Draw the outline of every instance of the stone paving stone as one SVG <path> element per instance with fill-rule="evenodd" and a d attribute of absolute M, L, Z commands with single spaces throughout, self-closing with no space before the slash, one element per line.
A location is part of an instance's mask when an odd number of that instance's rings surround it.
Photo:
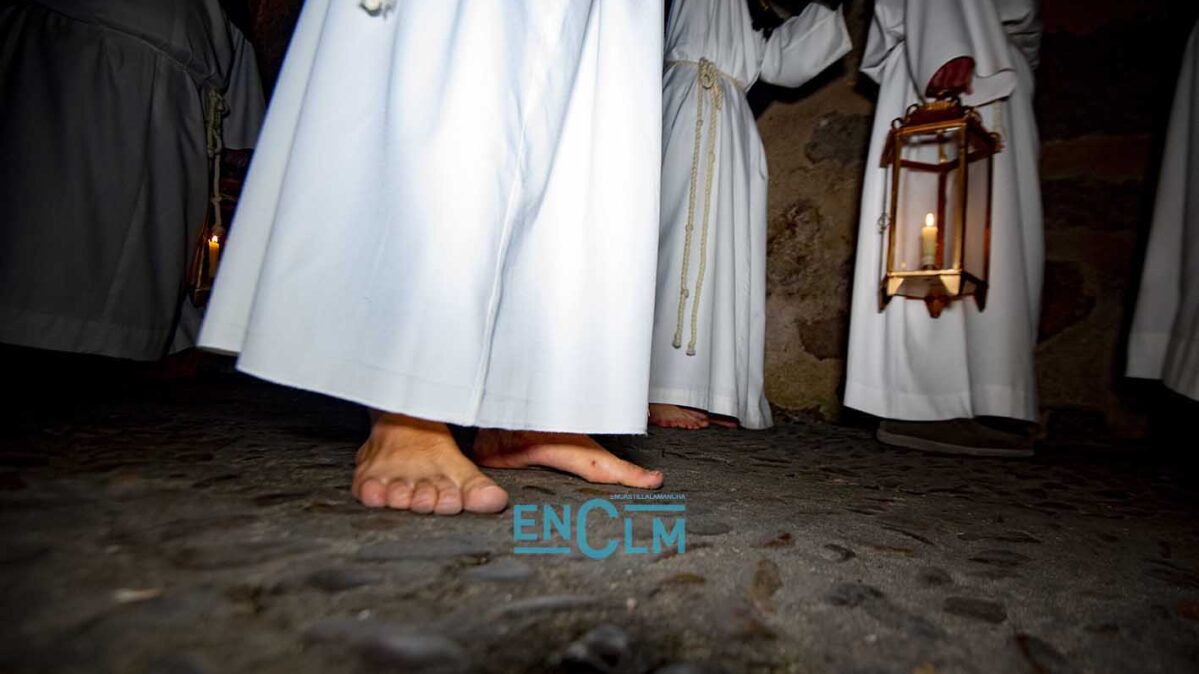
<path fill-rule="evenodd" d="M 555 664 L 563 670 L 572 674 L 633 674 L 642 670 L 635 661 L 630 637 L 622 627 L 610 624 L 602 624 L 589 631 L 577 640 L 571 643 L 557 659 Z"/>
<path fill-rule="evenodd" d="M 469 580 L 508 583 L 513 583 L 525 581 L 533 577 L 535 571 L 528 565 L 512 559 L 502 559 L 482 566 L 476 567 L 463 572 L 463 577 Z"/>
<path fill-rule="evenodd" d="M 572 546 L 568 555 L 515 555 L 512 514 L 436 518 L 362 508 L 347 491 L 355 449 L 367 426 L 361 409 L 333 400 L 224 375 L 217 379 L 78 397 L 63 404 L 21 403 L 0 435 L 0 672 L 351 674 L 366 672 L 618 672 L 622 674 L 748 672 L 859 673 L 1120 672 L 1168 673 L 1199 670 L 1199 539 L 1194 534 L 1199 501 L 1194 475 L 1157 456 L 1052 450 L 1026 461 L 938 457 L 880 447 L 864 430 L 789 420 L 768 431 L 650 431 L 649 436 L 600 438 L 620 454 L 666 473 L 664 491 L 686 496 L 686 550 L 626 554 L 623 521 L 603 516 L 589 520 L 588 540 L 622 542 L 612 557 L 594 561 Z M 551 471 L 488 471 L 518 503 L 577 508 L 592 498 L 613 498 L 635 490 L 582 482 Z M 632 546 L 649 547 L 652 533 L 642 522 L 631 535 Z"/>
<path fill-rule="evenodd" d="M 971 618 L 995 624 L 1001 623 L 1007 619 L 1007 611 L 1001 603 L 972 598 L 951 596 L 946 598 L 943 605 L 944 610 L 948 613 L 964 617 Z"/>
<path fill-rule="evenodd" d="M 305 582 L 310 586 L 323 591 L 331 593 L 340 592 L 360 587 L 378 584 L 384 580 L 382 575 L 357 569 L 325 568 L 312 573 L 306 577 Z"/>
<path fill-rule="evenodd" d="M 432 560 L 460 557 L 486 557 L 490 551 L 488 547 L 466 538 L 449 539 L 390 541 L 376 543 L 365 546 L 358 551 L 357 558 L 364 561 Z"/>
<path fill-rule="evenodd" d="M 443 635 L 426 632 L 414 627 L 388 624 L 370 620 L 334 619 L 315 624 L 303 633 L 306 642 L 351 649 L 370 664 L 379 667 L 423 674 L 455 674 L 470 670 L 469 656 L 463 647 Z"/>

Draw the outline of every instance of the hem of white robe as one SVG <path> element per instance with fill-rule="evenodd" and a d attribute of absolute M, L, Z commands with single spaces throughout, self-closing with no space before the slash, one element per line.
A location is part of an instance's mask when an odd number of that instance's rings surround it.
<path fill-rule="evenodd" d="M 936 421 L 983 416 L 1003 417 L 1035 422 L 1037 418 L 1035 395 L 1021 388 L 1003 385 L 979 386 L 971 390 L 933 395 L 921 393 L 907 393 L 873 387 L 855 382 L 847 382 L 844 398 L 845 406 L 882 418 L 909 421 Z"/>
<path fill-rule="evenodd" d="M 1163 385 L 1175 393 L 1179 394 L 1192 400 L 1199 401 L 1199 388 L 1194 381 L 1186 382 L 1167 377 L 1162 380 Z"/>
<path fill-rule="evenodd" d="M 1139 379 L 1160 380 L 1165 387 L 1176 393 L 1194 400 L 1199 400 L 1199 375 L 1188 373 L 1176 367 L 1169 367 L 1166 362 L 1172 345 L 1177 348 L 1172 334 L 1161 332 L 1133 332 L 1130 336 L 1128 363 L 1126 369 L 1126 376 Z M 1185 342 L 1187 351 L 1191 353 L 1199 353 L 1199 340 L 1190 340 Z"/>
<path fill-rule="evenodd" d="M 0 310 L 0 343 L 54 351 L 97 355 L 141 361 L 158 360 L 167 354 L 184 350 L 194 345 L 194 335 L 188 336 L 182 329 L 176 330 L 170 349 L 165 348 L 172 331 L 168 328 L 149 329 L 140 327 L 121 325 L 105 321 L 87 320 L 34 312 L 7 310 Z"/>
<path fill-rule="evenodd" d="M 1135 331 L 1130 334 L 1126 375 L 1131 378 L 1161 379 L 1163 367 L 1171 340 L 1171 334 L 1163 332 L 1149 332 Z"/>
<path fill-rule="evenodd" d="M 645 403 L 636 407 L 643 411 L 633 421 L 627 415 L 597 418 L 602 405 L 587 403 L 587 419 L 539 416 L 528 411 L 540 406 L 539 401 L 485 392 L 477 415 L 468 411 L 478 392 L 474 387 L 434 382 L 356 362 L 334 363 L 311 360 L 299 361 L 269 352 L 257 352 L 248 357 L 241 355 L 235 365 L 239 371 L 272 383 L 327 395 L 371 408 L 459 426 L 512 430 L 593 434 L 643 435 L 646 431 Z M 245 330 L 234 326 L 206 322 L 200 338 L 200 348 L 229 355 L 239 355 Z M 354 381 L 358 386 L 348 386 L 346 381 Z"/>
<path fill-rule="evenodd" d="M 767 405 L 766 413 L 753 414 L 752 409 L 747 413 L 742 413 L 737 396 L 714 394 L 705 389 L 651 387 L 649 391 L 649 403 L 679 405 L 704 410 L 712 414 L 734 417 L 744 429 L 757 430 L 769 428 L 774 424 Z"/>

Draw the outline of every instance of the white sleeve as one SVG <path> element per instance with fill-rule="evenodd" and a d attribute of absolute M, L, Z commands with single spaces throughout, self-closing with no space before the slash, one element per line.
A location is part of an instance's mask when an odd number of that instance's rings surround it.
<path fill-rule="evenodd" d="M 833 10 L 817 3 L 811 3 L 800 15 L 790 19 L 774 30 L 765 45 L 759 78 L 768 82 L 787 87 L 801 86 L 851 50 L 851 43 L 841 10 Z"/>
<path fill-rule="evenodd" d="M 904 24 L 909 67 L 918 91 L 923 95 L 930 80 L 945 63 L 960 57 L 971 57 L 974 61 L 973 93 L 962 97 L 966 105 L 981 105 L 1009 96 L 1017 85 L 1017 75 L 1013 67 L 1007 35 L 992 2 L 988 0 L 907 0 Z"/>
<path fill-rule="evenodd" d="M 1010 40 L 1028 62 L 1031 68 L 1035 70 L 1039 63 L 1039 55 L 1043 27 L 1041 22 L 1039 0 L 996 0 L 999 15 Z"/>
<path fill-rule="evenodd" d="M 877 83 L 881 83 L 884 67 L 890 55 L 904 40 L 903 30 L 904 0 L 876 0 L 872 14 L 867 41 L 860 68 L 862 72 Z"/>

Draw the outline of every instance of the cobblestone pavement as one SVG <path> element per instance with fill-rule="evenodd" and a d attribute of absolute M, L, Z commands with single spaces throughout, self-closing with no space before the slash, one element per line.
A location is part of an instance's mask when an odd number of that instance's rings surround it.
<path fill-rule="evenodd" d="M 649 437 L 608 439 L 610 444 L 640 463 L 666 471 L 666 491 L 686 496 L 686 551 L 652 553 L 651 527 L 637 519 L 631 541 L 651 551 L 594 560 L 577 551 L 553 556 L 514 555 L 513 513 L 441 519 L 361 509 L 347 492 L 353 454 L 366 428 L 362 411 L 344 403 L 229 377 L 76 397 L 55 407 L 29 402 L 11 408 L 0 457 L 0 672 L 132 672 L 136 674 L 364 672 L 822 672 L 931 674 L 941 672 L 1184 672 L 1199 669 L 1199 546 L 1195 482 L 1175 466 L 1112 452 L 1046 452 L 1028 461 L 941 458 L 883 448 L 864 430 L 791 422 L 767 432 L 652 432 Z M 516 503 L 564 505 L 630 493 L 544 471 L 494 471 Z M 602 542 L 623 533 L 620 521 L 592 512 L 588 540 Z"/>

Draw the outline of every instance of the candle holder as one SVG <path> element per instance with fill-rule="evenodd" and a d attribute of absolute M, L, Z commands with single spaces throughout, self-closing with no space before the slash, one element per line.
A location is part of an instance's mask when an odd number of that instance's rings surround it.
<path fill-rule="evenodd" d="M 911 106 L 903 117 L 895 120 L 884 144 L 880 165 L 890 170 L 889 208 L 880 221 L 884 239 L 879 296 L 880 313 L 895 296 L 923 300 L 934 319 L 953 301 L 972 295 L 980 311 L 985 309 L 988 286 L 994 155 L 1003 150 L 1001 136 L 986 129 L 977 111 L 954 98 L 940 98 L 925 104 Z"/>
<path fill-rule="evenodd" d="M 218 268 L 226 236 L 226 230 L 223 226 L 208 224 L 202 229 L 201 234 L 195 246 L 189 269 L 188 294 L 194 306 L 203 307 L 209 299 Z"/>

